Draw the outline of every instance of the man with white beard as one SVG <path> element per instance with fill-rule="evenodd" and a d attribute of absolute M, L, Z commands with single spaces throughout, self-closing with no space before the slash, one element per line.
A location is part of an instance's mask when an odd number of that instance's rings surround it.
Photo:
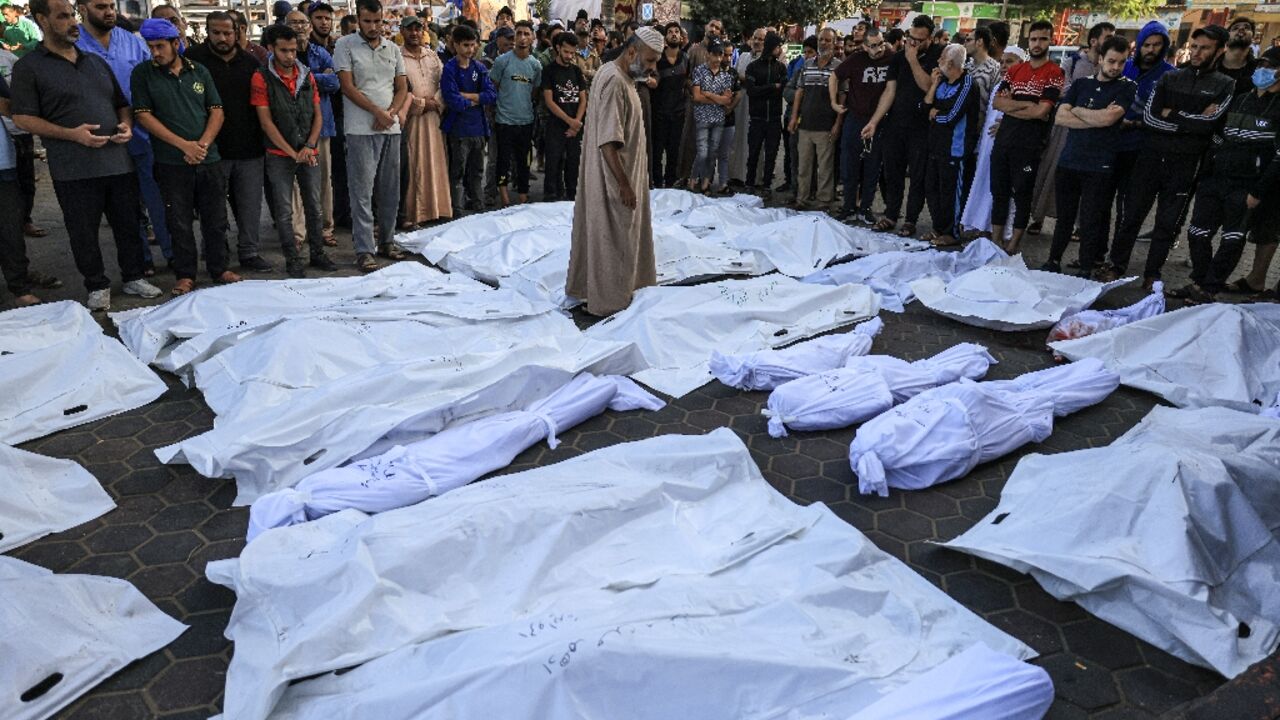
<path fill-rule="evenodd" d="M 628 42 L 622 55 L 601 67 L 595 76 L 585 122 L 579 188 L 575 204 L 571 250 L 566 287 L 567 294 L 583 301 L 589 314 L 610 315 L 629 306 L 634 290 L 656 284 L 656 270 L 649 202 L 649 165 L 643 114 L 634 82 L 653 70 L 665 44 L 662 33 L 650 27 L 640 27 Z"/>

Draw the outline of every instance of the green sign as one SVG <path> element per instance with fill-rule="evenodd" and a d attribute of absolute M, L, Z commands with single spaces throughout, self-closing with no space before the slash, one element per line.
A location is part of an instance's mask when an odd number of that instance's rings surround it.
<path fill-rule="evenodd" d="M 785 47 L 784 51 L 785 63 L 789 64 L 794 59 L 802 55 L 803 53 L 803 45 L 800 43 L 789 43 L 783 47 Z"/>

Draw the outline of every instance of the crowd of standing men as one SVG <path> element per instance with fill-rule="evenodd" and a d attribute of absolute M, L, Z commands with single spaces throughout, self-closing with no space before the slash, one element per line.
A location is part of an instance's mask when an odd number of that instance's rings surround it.
<path fill-rule="evenodd" d="M 736 47 L 715 18 L 692 40 L 680 23 L 608 30 L 582 13 L 571 24 L 516 22 L 504 7 L 487 39 L 467 20 L 442 29 L 410 14 L 400 19 L 393 39 L 378 0 L 358 0 L 355 14 L 339 19 L 325 2 L 276 3 L 276 21 L 254 42 L 243 14 L 222 11 L 207 15 L 204 41 L 193 44 L 178 10 L 159 5 L 134 33 L 120 27 L 113 0 L 32 0 L 29 13 L 40 31 L 17 38 L 9 83 L 0 78 L 0 113 L 13 120 L 0 129 L 0 267 L 19 305 L 39 302 L 33 290 L 57 281 L 29 269 L 22 234 L 32 232 L 22 158 L 32 134 L 39 135 L 90 308 L 109 309 L 111 286 L 97 240 L 104 214 L 112 231 L 124 293 L 158 298 L 151 238 L 175 276 L 174 296 L 194 290 L 201 265 L 213 283 L 234 283 L 228 235 L 232 216 L 239 272 L 274 273 L 261 254 L 260 219 L 265 198 L 289 276 L 338 269 L 325 250 L 336 245 L 334 227 L 350 225 L 359 270 L 406 257 L 393 233 L 497 205 L 528 202 L 535 170 L 544 173 L 545 200 L 578 200 L 578 211 L 634 209 L 650 187 L 682 187 L 702 193 L 784 193 L 793 207 L 828 210 L 841 219 L 950 247 L 987 234 L 1016 252 L 1046 213 L 1058 218 L 1045 269 L 1060 272 L 1071 241 L 1080 241 L 1074 271 L 1107 280 L 1126 274 L 1136 242 L 1149 239 L 1143 278 L 1155 282 L 1188 214 L 1193 283 L 1170 294 L 1198 303 L 1230 290 L 1274 298 L 1263 286 L 1276 241 L 1280 163 L 1276 163 L 1280 48 L 1253 56 L 1253 24 L 1244 18 L 1194 31 L 1185 67 L 1171 66 L 1169 31 L 1152 21 L 1131 44 L 1106 22 L 1089 29 L 1088 44 L 1061 66 L 1048 59 L 1052 25 L 1031 23 L 1025 49 L 1010 45 L 1009 26 L 998 22 L 952 40 L 925 15 L 888 31 L 863 22 L 844 38 L 829 27 L 804 40 L 802 55 L 786 63 L 782 34 L 760 27 Z M 602 247 L 646 266 L 652 237 Z M 1252 272 L 1228 285 L 1248 239 L 1258 244 Z M 645 222 L 626 218 L 607 230 L 628 237 Z M 570 268 L 570 286 L 587 295 L 587 270 Z M 651 273 L 640 268 L 617 282 L 641 287 Z M 1138 236 L 1153 207 L 1156 225 L 1148 239 Z M 579 172 L 599 172 L 602 183 L 579 182 Z M 916 228 L 927 205 L 932 227 Z M 784 182 L 774 187 L 779 155 Z"/>

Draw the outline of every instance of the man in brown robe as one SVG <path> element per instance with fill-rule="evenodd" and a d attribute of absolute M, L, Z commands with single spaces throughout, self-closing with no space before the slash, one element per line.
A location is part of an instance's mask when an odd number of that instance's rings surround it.
<path fill-rule="evenodd" d="M 629 306 L 635 290 L 656 284 L 656 268 L 649 203 L 649 165 L 642 108 L 634 83 L 654 68 L 665 43 L 661 32 L 644 26 L 636 32 L 617 59 L 603 65 L 594 77 L 585 123 L 579 186 L 575 205 L 572 241 L 567 280 L 567 295 L 583 300 L 589 313 L 600 316 L 611 315 Z"/>

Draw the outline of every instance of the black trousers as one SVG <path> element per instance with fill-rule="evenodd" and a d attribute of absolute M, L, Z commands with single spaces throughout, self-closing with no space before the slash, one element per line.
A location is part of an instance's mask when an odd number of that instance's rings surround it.
<path fill-rule="evenodd" d="M 908 123 L 891 122 L 877 134 L 876 142 L 881 144 L 883 153 L 883 170 L 885 178 L 885 216 L 896 222 L 901 215 L 904 197 L 906 197 L 906 221 L 913 223 L 917 221 L 925 206 L 925 179 L 928 160 L 928 150 L 926 140 L 927 128 L 920 128 Z M 911 179 L 909 195 L 906 186 L 908 174 Z"/>
<path fill-rule="evenodd" d="M 92 291 L 109 288 L 111 283 L 106 274 L 99 243 L 99 229 L 104 213 L 111 228 L 123 281 L 128 282 L 142 278 L 145 264 L 137 210 L 139 199 L 139 187 L 136 173 L 131 173 L 79 180 L 53 181 L 54 190 L 61 209 L 75 263 L 84 280 L 85 290 Z M 225 192 L 219 192 L 213 198 L 220 207 L 225 207 Z"/>
<path fill-rule="evenodd" d="M 1009 216 L 1010 202 L 1014 202 L 1014 230 L 1024 230 L 1029 222 L 1037 172 L 1042 150 L 1004 145 L 998 141 L 993 146 L 990 163 L 993 226 L 997 217 L 1002 222 Z"/>
<path fill-rule="evenodd" d="M 345 135 L 339 122 L 336 133 L 330 140 L 331 166 L 331 179 L 333 198 L 333 219 L 336 226 L 351 228 L 351 215 L 348 191 L 345 146 Z"/>
<path fill-rule="evenodd" d="M 1113 198 L 1114 187 L 1112 178 L 1106 173 L 1097 173 L 1065 168 L 1060 165 L 1056 170 L 1054 183 L 1057 218 L 1049 256 L 1051 262 L 1060 264 L 1070 241 L 1074 228 L 1079 226 L 1081 242 L 1079 252 L 1079 262 L 1082 274 L 1090 273 L 1104 254 L 1107 231 L 1107 214 Z"/>
<path fill-rule="evenodd" d="M 530 170 L 529 164 L 533 135 L 533 124 L 521 125 L 511 125 L 495 123 L 495 132 L 498 152 L 497 159 L 497 187 L 504 187 L 514 184 L 517 194 L 528 195 Z"/>
<path fill-rule="evenodd" d="M 16 159 L 17 180 L 22 199 L 21 216 L 23 223 L 31 223 L 36 191 L 34 136 L 27 134 L 22 135 L 11 135 L 15 145 Z"/>
<path fill-rule="evenodd" d="M 770 189 L 772 184 L 779 146 L 782 135 L 782 126 L 780 118 L 763 118 L 751 117 L 749 121 L 748 134 L 748 152 L 746 185 L 755 185 L 756 171 L 760 161 L 762 148 L 764 157 L 763 186 Z"/>
<path fill-rule="evenodd" d="M 1252 214 L 1247 207 L 1246 199 L 1255 181 L 1247 178 L 1239 179 L 1210 176 L 1203 181 L 1197 190 L 1188 233 L 1190 256 L 1192 263 L 1191 279 L 1198 285 L 1209 292 L 1219 292 L 1225 288 L 1227 280 L 1238 264 L 1243 252 Z M 1217 252 L 1213 252 L 1212 239 L 1220 228 L 1223 235 Z"/>
<path fill-rule="evenodd" d="M 938 235 L 955 235 L 956 221 L 962 210 L 964 159 L 946 155 L 931 153 L 928 159 L 924 180 L 934 232 Z"/>
<path fill-rule="evenodd" d="M 26 254 L 25 239 L 23 228 L 22 204 L 23 200 L 15 174 L 10 171 L 11 179 L 0 180 L 0 270 L 8 289 L 15 297 L 30 294 L 31 286 L 29 279 L 29 261 Z"/>
<path fill-rule="evenodd" d="M 172 239 L 174 255 L 171 264 L 177 278 L 194 280 L 197 276 L 199 255 L 194 234 L 195 213 L 198 209 L 206 271 L 214 279 L 227 270 L 226 215 L 226 179 L 221 163 L 190 165 L 156 164 L 155 176 L 165 203 L 166 223 Z"/>
<path fill-rule="evenodd" d="M 1121 273 L 1126 272 L 1132 251 L 1144 220 L 1154 204 L 1156 208 L 1155 224 L 1144 271 L 1144 279 L 1160 278 L 1162 268 L 1179 230 L 1179 224 L 1194 184 L 1200 160 L 1200 155 L 1176 154 L 1145 151 L 1139 156 L 1129 183 L 1130 191 L 1125 203 L 1123 223 L 1117 232 L 1111 250 L 1111 264 Z"/>
<path fill-rule="evenodd" d="M 681 146 L 686 115 L 682 112 L 671 115 L 664 115 L 654 112 L 652 116 L 652 129 L 653 143 L 650 147 L 651 159 L 651 178 L 655 187 L 668 188 L 676 186 L 679 175 Z"/>
<path fill-rule="evenodd" d="M 544 138 L 544 189 L 547 200 L 572 200 L 576 197 L 582 138 L 581 131 L 572 138 L 564 136 L 567 126 L 557 121 L 549 120 Z M 669 172 L 674 173 L 677 169 L 677 155 L 673 154 L 668 156 L 670 161 L 667 166 Z M 677 140 L 682 128 L 676 126 Z"/>

